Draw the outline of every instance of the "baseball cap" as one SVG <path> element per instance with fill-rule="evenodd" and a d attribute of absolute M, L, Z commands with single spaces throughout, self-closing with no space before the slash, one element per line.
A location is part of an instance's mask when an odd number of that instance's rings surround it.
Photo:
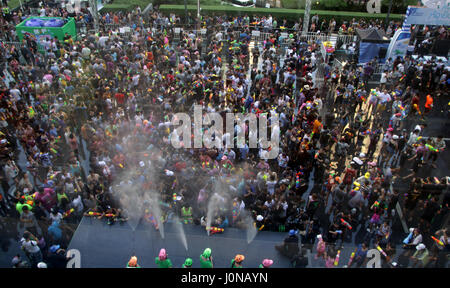
<path fill-rule="evenodd" d="M 50 250 L 51 253 L 55 253 L 56 251 L 60 249 L 60 245 L 54 245 L 52 246 L 51 246 L 49 250 Z"/>

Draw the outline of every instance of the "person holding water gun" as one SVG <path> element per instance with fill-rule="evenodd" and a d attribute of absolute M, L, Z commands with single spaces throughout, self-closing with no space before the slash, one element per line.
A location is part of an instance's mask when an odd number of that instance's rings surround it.
<path fill-rule="evenodd" d="M 433 137 L 431 140 L 431 144 L 426 145 L 430 152 L 427 161 L 431 161 L 431 166 L 436 169 L 437 167 L 435 163 L 439 155 L 445 150 L 446 146 L 445 142 L 442 135 L 437 136 L 439 137 Z"/>
<path fill-rule="evenodd" d="M 435 261 L 435 267 L 444 267 L 447 263 L 447 258 L 448 252 L 450 249 L 450 242 L 449 233 L 448 229 L 443 229 L 436 231 L 434 235 L 430 236 L 434 243 L 431 249 L 430 261 Z"/>

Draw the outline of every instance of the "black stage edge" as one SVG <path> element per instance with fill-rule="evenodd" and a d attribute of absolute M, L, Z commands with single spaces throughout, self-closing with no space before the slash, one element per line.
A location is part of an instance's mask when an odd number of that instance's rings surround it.
<path fill-rule="evenodd" d="M 246 231 L 233 228 L 226 228 L 222 234 L 207 235 L 204 227 L 187 224 L 182 224 L 185 232 L 188 248 L 187 252 L 179 235 L 176 230 L 174 224 L 168 223 L 164 224 L 164 240 L 159 233 L 151 224 L 141 221 L 134 233 L 131 227 L 127 222 L 108 225 L 103 221 L 88 217 L 84 217 L 75 232 L 68 249 L 76 249 L 80 251 L 81 261 L 81 268 L 124 268 L 132 255 L 137 255 L 139 265 L 145 268 L 156 268 L 155 260 L 161 248 L 165 248 L 175 268 L 181 267 L 187 257 L 193 258 L 193 268 L 199 267 L 199 258 L 205 248 L 211 248 L 215 268 L 229 268 L 231 261 L 237 253 L 245 255 L 244 268 L 257 268 L 264 258 L 268 258 L 274 261 L 273 268 L 287 268 L 291 266 L 288 259 L 280 254 L 274 249 L 274 245 L 281 244 L 287 233 L 260 231 L 251 243 L 247 245 L 247 236 Z"/>

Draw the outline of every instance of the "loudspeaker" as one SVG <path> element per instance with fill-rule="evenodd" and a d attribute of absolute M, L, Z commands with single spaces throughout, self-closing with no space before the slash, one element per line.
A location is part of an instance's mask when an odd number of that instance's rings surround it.
<path fill-rule="evenodd" d="M 386 55 L 387 52 L 387 48 L 383 47 L 380 47 L 378 55 L 379 60 L 380 59 L 384 59 Z"/>

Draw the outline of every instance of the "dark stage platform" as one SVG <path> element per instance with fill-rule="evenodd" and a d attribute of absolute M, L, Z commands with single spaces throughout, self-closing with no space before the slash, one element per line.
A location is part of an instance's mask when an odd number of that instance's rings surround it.
<path fill-rule="evenodd" d="M 147 268 L 156 268 L 155 259 L 161 248 L 165 248 L 174 266 L 180 268 L 184 261 L 188 256 L 194 260 L 193 267 L 199 267 L 199 257 L 205 248 L 211 248 L 215 267 L 220 268 L 228 268 L 233 257 L 237 254 L 243 254 L 246 258 L 244 262 L 244 267 L 255 268 L 266 258 L 274 260 L 273 268 L 283 268 L 290 267 L 289 260 L 274 249 L 274 245 L 280 244 L 288 233 L 283 233 L 262 231 L 258 233 L 252 242 L 248 245 L 246 231 L 232 228 L 228 228 L 221 234 L 207 235 L 204 227 L 190 225 L 183 225 L 187 240 L 188 250 L 187 252 L 174 224 L 169 223 L 164 225 L 164 239 L 162 239 L 160 233 L 146 223 L 139 224 L 133 236 L 132 227 L 127 223 L 115 223 L 111 226 L 100 220 L 84 217 L 72 238 L 69 249 L 78 249 L 81 254 L 81 268 L 124 268 L 133 253 L 138 257 L 138 261 L 141 266 Z"/>

